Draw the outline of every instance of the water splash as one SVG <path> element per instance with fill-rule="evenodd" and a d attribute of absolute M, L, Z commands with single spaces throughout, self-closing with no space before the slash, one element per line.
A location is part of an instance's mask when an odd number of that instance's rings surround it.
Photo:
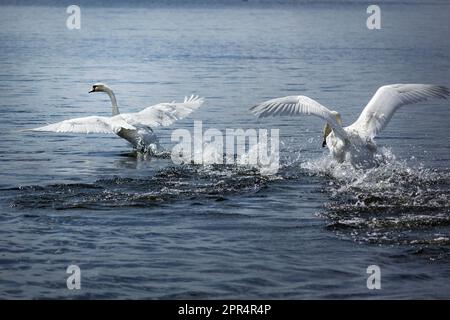
<path fill-rule="evenodd" d="M 450 176 L 448 172 L 427 168 L 419 164 L 412 165 L 403 160 L 398 160 L 389 149 L 382 148 L 383 161 L 376 167 L 364 170 L 355 168 L 347 163 L 340 164 L 327 155 L 316 160 L 304 161 L 300 152 L 291 153 L 282 159 L 280 169 L 276 175 L 265 174 L 264 168 L 251 165 L 247 160 L 256 149 L 251 149 L 247 154 L 235 159 L 236 165 L 217 164 L 169 166 L 156 172 L 151 177 L 144 179 L 137 179 L 118 177 L 100 180 L 90 184 L 61 184 L 46 186 L 31 186 L 18 188 L 18 196 L 11 201 L 11 207 L 28 208 L 53 208 L 57 209 L 121 207 L 134 206 L 141 207 L 158 206 L 174 201 L 193 200 L 197 203 L 212 201 L 223 201 L 228 197 L 257 192 L 274 180 L 282 179 L 301 180 L 314 176 L 323 178 L 323 191 L 330 196 L 324 211 L 317 214 L 329 220 L 328 228 L 344 238 L 349 238 L 355 241 L 383 244 L 437 245 L 444 246 L 450 244 Z M 213 160 L 219 155 L 225 157 L 212 148 L 205 146 L 206 156 Z"/>
<path fill-rule="evenodd" d="M 203 147 L 199 150 L 194 150 L 194 159 L 202 159 L 203 165 L 207 167 L 216 164 L 232 164 L 243 170 L 255 170 L 260 174 L 264 176 L 272 176 L 276 175 L 280 167 L 280 158 L 279 151 L 273 152 L 268 152 L 267 141 L 259 141 L 258 143 L 252 146 L 245 152 L 241 155 L 235 155 L 231 156 L 223 153 L 223 145 L 218 146 L 217 144 L 204 142 Z"/>
<path fill-rule="evenodd" d="M 330 201 L 325 204 L 326 211 L 319 214 L 330 220 L 328 228 L 345 237 L 350 237 L 357 241 L 376 243 L 407 244 L 432 244 L 449 245 L 450 225 L 450 173 L 427 168 L 420 164 L 416 165 L 411 165 L 402 160 L 398 160 L 388 148 L 382 149 L 383 160 L 379 166 L 366 170 L 357 169 L 346 163 L 342 164 L 338 163 L 329 157 L 324 157 L 314 161 L 308 161 L 301 164 L 301 168 L 312 174 L 320 175 L 327 178 L 327 183 L 323 191 L 330 194 Z"/>
<path fill-rule="evenodd" d="M 242 155 L 237 159 L 237 164 L 241 166 L 257 169 L 261 175 L 269 176 L 276 175 L 279 170 L 280 166 L 280 156 L 278 150 L 275 152 L 268 153 L 266 141 L 260 141 L 260 142 L 251 147 L 250 150 Z"/>
<path fill-rule="evenodd" d="M 20 208 L 45 208 L 64 209 L 83 208 L 98 209 L 110 207 L 143 207 L 156 206 L 173 201 L 191 200 L 208 201 L 223 201 L 228 195 L 246 192 L 256 192 L 267 184 L 270 178 L 262 176 L 255 170 L 232 165 L 184 165 L 169 167 L 159 170 L 151 178 L 141 179 L 118 177 L 110 179 L 102 179 L 90 184 L 57 184 L 45 186 L 28 186 L 16 188 L 19 193 L 9 206 Z"/>

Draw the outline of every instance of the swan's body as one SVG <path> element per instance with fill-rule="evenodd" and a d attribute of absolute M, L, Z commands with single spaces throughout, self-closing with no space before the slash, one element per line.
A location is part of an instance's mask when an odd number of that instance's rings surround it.
<path fill-rule="evenodd" d="M 269 100 L 251 108 L 252 112 L 259 117 L 278 116 L 290 116 L 304 114 L 318 116 L 327 122 L 324 132 L 324 139 L 323 146 L 327 146 L 335 159 L 339 162 L 348 161 L 357 166 L 369 167 L 376 163 L 374 156 L 377 149 L 374 139 L 388 123 L 397 109 L 402 106 L 427 100 L 431 98 L 446 98 L 449 94 L 448 88 L 441 86 L 421 84 L 394 84 L 380 87 L 364 109 L 358 119 L 351 126 L 343 127 L 339 113 L 335 111 L 331 111 L 314 100 L 305 96 L 291 96 Z"/>
<path fill-rule="evenodd" d="M 148 107 L 141 111 L 136 113 L 128 113 L 120 114 L 115 96 L 111 89 L 103 83 L 98 83 L 93 85 L 91 92 L 106 92 L 110 98 L 112 106 L 112 117 L 96 116 L 78 118 L 67 120 L 30 130 L 35 131 L 45 131 L 69 133 L 113 133 L 126 140 L 133 145 L 136 151 L 157 153 L 162 150 L 157 137 L 153 132 L 152 128 L 160 126 L 167 126 L 178 120 L 183 118 L 200 107 L 203 103 L 203 99 L 196 96 L 186 97 L 183 103 L 162 103 Z"/>

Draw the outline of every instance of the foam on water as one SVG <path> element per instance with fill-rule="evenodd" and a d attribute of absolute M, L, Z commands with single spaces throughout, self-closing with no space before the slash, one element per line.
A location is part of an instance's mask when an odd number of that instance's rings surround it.
<path fill-rule="evenodd" d="M 259 141 L 259 142 L 247 148 L 242 155 L 233 154 L 231 157 L 229 154 L 224 154 L 223 146 L 212 143 L 203 142 L 202 149 L 196 150 L 194 149 L 193 159 L 202 159 L 202 164 L 207 166 L 217 164 L 233 164 L 242 169 L 243 170 L 255 170 L 260 174 L 266 176 L 271 176 L 276 175 L 280 167 L 280 160 L 279 162 L 280 155 L 278 150 L 270 151 L 265 141 Z"/>
<path fill-rule="evenodd" d="M 326 211 L 319 214 L 331 220 L 329 228 L 345 236 L 351 236 L 354 240 L 381 243 L 407 243 L 411 244 L 428 243 L 450 244 L 447 237 L 450 225 L 450 197 L 449 174 L 434 169 L 426 168 L 422 164 L 412 165 L 403 160 L 399 160 L 385 147 L 382 151 L 385 161 L 376 167 L 368 170 L 357 169 L 346 163 L 340 164 L 327 156 L 314 161 L 308 161 L 299 165 L 309 173 L 323 176 L 328 179 L 323 192 L 330 193 L 330 201 L 325 204 Z"/>

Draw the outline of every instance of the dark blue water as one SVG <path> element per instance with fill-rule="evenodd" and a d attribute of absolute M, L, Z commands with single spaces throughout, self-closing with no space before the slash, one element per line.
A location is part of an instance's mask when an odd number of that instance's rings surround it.
<path fill-rule="evenodd" d="M 366 172 L 335 164 L 321 145 L 322 122 L 314 118 L 277 118 L 257 121 L 248 111 L 249 107 L 268 98 L 297 94 L 305 94 L 342 113 L 344 124 L 351 124 L 380 85 L 400 82 L 450 84 L 450 5 L 382 4 L 382 30 L 371 31 L 366 28 L 366 4 L 275 6 L 261 7 L 249 4 L 238 7 L 102 8 L 82 7 L 82 30 L 67 30 L 65 7 L 0 7 L 0 110 L 2 125 L 0 140 L 0 298 L 432 298 L 450 298 L 450 139 L 450 107 L 448 101 L 433 101 L 401 109 L 376 141 L 390 161 L 385 165 Z M 193 92 L 207 98 L 205 105 L 190 117 L 157 132 L 166 148 L 171 149 L 170 134 L 174 128 L 192 128 L 194 119 L 203 121 L 204 128 L 279 128 L 281 137 L 281 168 L 275 176 L 262 175 L 252 168 L 237 166 L 174 165 L 170 159 L 143 159 L 132 156 L 129 144 L 114 136 L 18 132 L 25 129 L 80 116 L 111 114 L 107 96 L 87 94 L 92 84 L 98 81 L 107 82 L 115 92 L 122 112 L 136 111 L 155 103 L 179 100 Z M 82 290 L 66 289 L 66 267 L 71 264 L 80 266 Z M 382 271 L 382 290 L 368 290 L 366 268 L 375 263 Z"/>

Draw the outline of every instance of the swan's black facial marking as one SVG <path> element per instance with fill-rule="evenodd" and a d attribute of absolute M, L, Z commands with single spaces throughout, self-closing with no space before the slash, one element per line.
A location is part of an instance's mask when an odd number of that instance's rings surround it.
<path fill-rule="evenodd" d="M 91 91 L 88 92 L 90 93 L 98 91 L 97 90 L 97 86 L 95 85 L 93 86 Z"/>

